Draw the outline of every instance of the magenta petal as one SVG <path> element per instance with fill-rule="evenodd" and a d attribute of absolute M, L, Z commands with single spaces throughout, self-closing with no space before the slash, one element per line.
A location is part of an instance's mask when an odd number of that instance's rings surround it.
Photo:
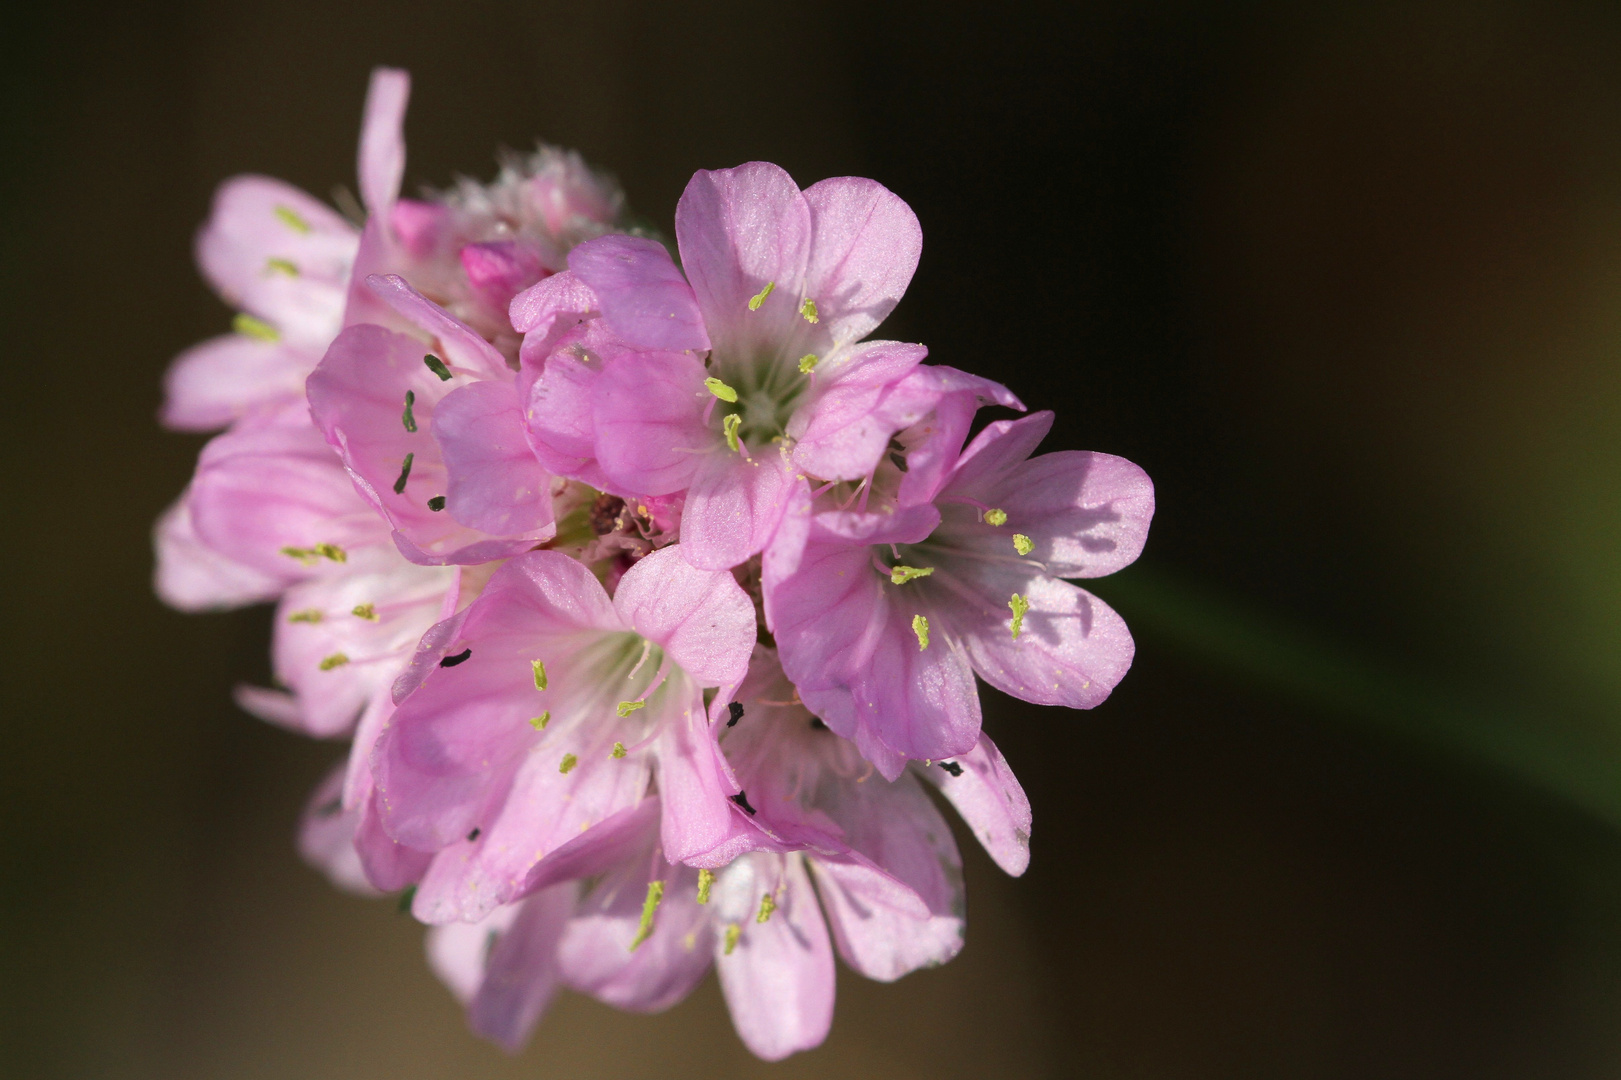
<path fill-rule="evenodd" d="M 511 924 L 498 938 L 487 962 L 482 982 L 467 1011 L 473 1031 L 515 1053 L 521 1049 L 558 988 L 557 946 L 574 902 L 575 889 L 570 883 L 545 890 L 527 898 Z"/>
<path fill-rule="evenodd" d="M 872 332 L 895 307 L 913 276 L 921 253 L 922 231 L 915 215 L 904 201 L 873 180 L 855 177 L 840 177 L 821 181 L 804 190 L 804 198 L 811 210 L 813 236 L 806 274 L 805 292 L 818 304 L 819 313 L 834 341 L 843 344 L 860 340 Z"/>
<path fill-rule="evenodd" d="M 403 125 L 410 89 L 410 75 L 403 70 L 378 67 L 373 70 L 366 98 L 357 167 L 362 199 L 367 210 L 374 215 L 383 215 L 398 194 L 405 166 Z"/>
<path fill-rule="evenodd" d="M 706 351 L 711 347 L 695 295 L 663 245 L 643 237 L 609 235 L 579 244 L 568 254 L 569 269 L 597 295 L 605 322 L 627 342 L 649 349 Z"/>
<path fill-rule="evenodd" d="M 1154 508 L 1154 486 L 1144 470 L 1124 458 L 1098 453 L 1067 451 L 1041 455 L 1016 466 L 996 485 L 998 492 L 985 491 L 981 497 L 993 496 L 1008 515 L 1006 529 L 1027 534 L 1035 546 L 1030 556 L 1056 577 L 1099 577 L 1116 572 L 1133 562 L 1143 550 Z"/>
<path fill-rule="evenodd" d="M 627 352 L 607 359 L 594 389 L 595 456 L 603 471 L 619 489 L 649 495 L 671 494 L 688 486 L 700 459 L 718 442 L 716 434 L 702 423 L 705 405 L 713 399 L 704 386 L 704 366 L 689 354 L 670 352 Z"/>
<path fill-rule="evenodd" d="M 921 769 L 921 774 L 949 800 L 999 867 L 1012 876 L 1021 876 L 1029 865 L 1032 816 L 1029 802 L 1011 769 L 989 737 L 982 734 L 975 749 L 954 759 L 962 770 L 957 776 L 935 767 Z"/>
<path fill-rule="evenodd" d="M 206 431 L 222 428 L 257 408 L 299 398 L 304 382 L 317 357 L 283 344 L 264 342 L 238 333 L 207 339 L 178 356 L 165 374 L 165 399 L 160 418 L 165 426 L 175 430 Z"/>
<path fill-rule="evenodd" d="M 445 511 L 465 526 L 496 536 L 521 536 L 542 541 L 556 531 L 552 508 L 551 479 L 529 448 L 514 385 L 504 382 L 471 382 L 443 397 L 434 410 L 432 432 L 440 447 L 447 473 L 447 497 Z"/>
<path fill-rule="evenodd" d="M 768 445 L 749 459 L 728 451 L 715 450 L 700 457 L 687 496 L 682 523 L 682 553 L 693 565 L 708 569 L 725 569 L 738 565 L 763 549 L 771 540 L 792 497 L 792 467 L 786 456 Z"/>
<path fill-rule="evenodd" d="M 500 240 L 463 245 L 458 257 L 474 294 L 486 307 L 494 318 L 503 323 L 508 320 L 509 307 L 514 297 L 538 281 L 546 273 L 539 254 L 529 243 L 517 240 Z"/>
<path fill-rule="evenodd" d="M 729 572 L 697 570 L 681 557 L 678 545 L 657 550 L 631 567 L 620 580 L 612 603 L 622 619 L 644 637 L 663 647 L 671 659 L 701 686 L 735 686 L 744 678 L 755 639 L 754 605 Z"/>
<path fill-rule="evenodd" d="M 841 353 L 837 367 L 829 372 L 813 400 L 795 414 L 786 432 L 794 441 L 793 458 L 799 469 L 826 480 L 857 480 L 869 474 L 881 459 L 893 434 L 920 421 L 933 409 L 940 395 L 929 386 L 907 378 L 928 353 L 923 346 L 892 342 L 868 342 Z"/>
<path fill-rule="evenodd" d="M 772 1062 L 822 1043 L 831 1025 L 834 994 L 834 967 L 828 932 L 801 857 L 756 856 L 735 864 L 716 887 L 738 895 L 716 897 L 715 902 L 729 908 L 723 915 L 743 928 L 730 955 L 717 948 L 716 966 L 724 996 L 740 1038 L 756 1056 Z M 764 892 L 773 892 L 777 906 L 766 923 L 756 922 L 755 913 Z M 780 876 L 761 872 L 773 864 L 781 865 Z"/>
<path fill-rule="evenodd" d="M 931 912 L 909 888 L 878 870 L 858 863 L 816 859 L 812 865 L 839 953 L 852 968 L 867 978 L 890 982 L 919 968 L 941 964 L 953 958 L 962 948 L 965 922 L 960 909 Z"/>
<path fill-rule="evenodd" d="M 164 602 L 182 611 L 206 611 L 242 606 L 274 598 L 287 584 L 286 577 L 267 573 L 217 552 L 197 538 L 191 521 L 188 491 L 160 517 L 155 527 L 153 539 L 157 563 L 154 576 L 155 591 Z"/>
<path fill-rule="evenodd" d="M 681 262 L 695 293 L 713 346 L 738 355 L 774 354 L 786 332 L 804 324 L 798 314 L 811 238 L 811 211 L 792 178 L 777 165 L 755 161 L 732 169 L 695 172 L 678 203 L 675 219 Z M 748 303 L 770 283 L 775 287 L 756 310 L 750 310 Z"/>

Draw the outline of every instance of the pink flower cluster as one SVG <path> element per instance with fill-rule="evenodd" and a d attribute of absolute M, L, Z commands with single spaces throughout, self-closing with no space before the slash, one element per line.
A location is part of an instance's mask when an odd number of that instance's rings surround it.
<path fill-rule="evenodd" d="M 400 198 L 407 76 L 380 69 L 368 95 L 359 159 L 363 226 L 275 179 L 242 176 L 223 185 L 197 246 L 203 272 L 238 314 L 234 331 L 181 355 L 168 375 L 165 423 L 186 430 L 226 429 L 204 448 L 192 483 L 157 525 L 158 592 L 183 610 L 275 601 L 274 689 L 241 688 L 244 709 L 310 736 L 353 738 L 347 759 L 310 801 L 300 847 L 337 882 L 360 891 L 412 890 L 411 909 L 431 930 L 428 956 L 483 1035 L 516 1049 L 561 985 L 629 1010 L 658 1011 L 683 998 L 713 964 L 743 1041 L 768 1060 L 819 1044 L 831 1025 L 834 950 L 857 972 L 884 981 L 952 958 L 964 942 L 960 856 L 927 785 L 952 803 L 1003 870 L 1019 875 L 1028 863 L 1029 804 L 998 749 L 982 733 L 976 677 L 1024 701 L 1091 708 L 1129 668 L 1134 645 L 1120 617 L 1069 579 L 1108 575 L 1138 556 L 1154 509 L 1150 480 L 1127 460 L 1096 453 L 1032 454 L 1052 423 L 1048 412 L 971 429 L 982 405 L 1025 408 L 1004 386 L 925 360 L 923 346 L 869 338 L 902 296 L 920 257 L 921 229 L 907 204 L 872 180 L 838 177 L 804 188 L 766 162 L 695 174 L 675 210 L 676 252 L 622 224 L 620 193 L 572 154 L 550 149 L 506 160 L 497 179 L 414 200 Z"/>

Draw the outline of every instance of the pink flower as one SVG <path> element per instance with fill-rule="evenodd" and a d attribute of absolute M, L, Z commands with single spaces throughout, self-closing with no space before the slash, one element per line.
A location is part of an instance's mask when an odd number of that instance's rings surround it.
<path fill-rule="evenodd" d="M 966 432 L 974 407 L 959 394 L 945 401 L 932 421 L 901 439 L 901 449 L 874 486 L 894 495 L 866 512 L 811 505 L 805 495 L 793 523 L 764 562 L 764 608 L 786 670 L 806 704 L 838 732 L 851 738 L 887 777 L 897 775 L 908 759 L 940 759 L 970 751 L 979 736 L 980 714 L 975 674 L 1006 693 L 1036 703 L 1088 708 L 1100 703 L 1128 670 L 1135 646 L 1122 619 L 1101 600 L 1061 579 L 1104 576 L 1130 564 L 1141 551 L 1153 511 L 1153 486 L 1142 470 L 1124 459 L 1096 453 L 1061 452 L 1028 459 L 1051 425 L 1051 413 L 991 424 L 956 458 L 949 454 Z"/>
<path fill-rule="evenodd" d="M 744 676 L 755 632 L 753 605 L 729 574 L 695 570 L 672 547 L 643 558 L 623 576 L 612 600 L 587 568 L 557 552 L 537 551 L 514 558 L 499 570 L 467 610 L 434 630 L 395 691 L 400 703 L 373 752 L 377 808 L 387 836 L 408 849 L 436 853 L 415 897 L 414 911 L 427 923 L 476 919 L 533 887 L 529 874 L 546 853 L 641 800 L 655 778 L 663 800 L 662 847 L 675 860 L 703 857 L 731 834 L 735 790 L 706 719 L 703 689 L 717 687 L 720 709 Z"/>
<path fill-rule="evenodd" d="M 857 178 L 827 179 L 803 191 L 778 166 L 757 162 L 729 170 L 696 173 L 677 206 L 676 229 L 684 276 L 661 245 L 645 238 L 614 236 L 588 241 L 569 254 L 569 273 L 541 283 L 513 302 L 514 327 L 525 331 L 523 398 L 533 448 L 553 468 L 622 493 L 657 495 L 686 492 L 682 550 L 700 568 L 730 568 L 762 549 L 776 527 L 794 477 L 802 473 L 828 480 L 859 480 L 877 465 L 892 434 L 926 415 L 942 392 L 937 377 L 917 368 L 927 351 L 920 345 L 864 340 L 896 304 L 915 270 L 922 242 L 917 220 L 903 201 L 873 181 Z"/>

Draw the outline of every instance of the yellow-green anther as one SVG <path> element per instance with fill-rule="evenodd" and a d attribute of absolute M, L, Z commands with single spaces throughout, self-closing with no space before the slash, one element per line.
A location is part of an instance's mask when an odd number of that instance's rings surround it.
<path fill-rule="evenodd" d="M 730 956 L 737 945 L 741 932 L 741 926 L 735 922 L 727 926 L 724 934 L 723 955 Z"/>
<path fill-rule="evenodd" d="M 336 545 L 328 543 L 317 543 L 312 550 L 314 554 L 328 559 L 335 562 L 343 563 L 347 561 L 347 555 L 344 549 Z"/>
<path fill-rule="evenodd" d="M 290 546 L 280 548 L 280 554 L 299 560 L 307 565 L 313 562 L 317 557 L 317 552 L 313 549 L 307 549 Z"/>
<path fill-rule="evenodd" d="M 442 359 L 432 354 L 425 354 L 424 363 L 427 368 L 442 381 L 448 381 L 452 378 L 452 374 Z"/>
<path fill-rule="evenodd" d="M 321 660 L 318 666 L 321 671 L 329 671 L 350 662 L 346 654 L 339 652 L 330 655 Z"/>
<path fill-rule="evenodd" d="M 1031 538 L 1024 534 L 1020 533 L 1016 533 L 1013 537 L 1013 544 L 1018 554 L 1022 556 L 1026 556 L 1030 554 L 1034 546 Z"/>
<path fill-rule="evenodd" d="M 913 616 L 912 629 L 918 640 L 920 651 L 926 650 L 929 644 L 929 624 L 927 618 L 921 614 Z"/>
<path fill-rule="evenodd" d="M 302 234 L 307 234 L 311 231 L 311 227 L 305 219 L 292 209 L 284 205 L 277 205 L 274 209 L 275 216 L 293 230 Z"/>
<path fill-rule="evenodd" d="M 730 450 L 736 452 L 741 452 L 738 434 L 742 419 L 739 413 L 730 413 L 723 419 L 723 434 Z"/>
<path fill-rule="evenodd" d="M 1008 604 L 1012 614 L 1011 631 L 1013 640 L 1017 640 L 1021 633 L 1023 619 L 1029 607 L 1028 599 L 1014 592 Z"/>
<path fill-rule="evenodd" d="M 638 946 L 653 933 L 655 913 L 662 900 L 664 889 L 664 883 L 661 879 L 649 882 L 637 932 L 629 947 L 630 951 L 634 951 Z"/>
<path fill-rule="evenodd" d="M 756 920 L 760 924 L 766 923 L 775 909 L 777 905 L 771 893 L 763 894 Z"/>
<path fill-rule="evenodd" d="M 623 743 L 616 741 L 611 751 L 610 756 L 615 759 L 621 759 L 626 756 L 627 750 Z"/>
<path fill-rule="evenodd" d="M 984 519 L 987 523 L 998 527 L 1006 523 L 1007 519 L 1007 515 L 1005 511 L 1001 509 L 992 509 L 985 512 Z"/>
<path fill-rule="evenodd" d="M 711 889 L 715 879 L 715 875 L 711 869 L 700 869 L 698 883 L 697 902 L 701 905 L 709 903 Z"/>
<path fill-rule="evenodd" d="M 238 313 L 233 320 L 232 326 L 234 331 L 245 336 L 269 343 L 277 343 L 281 337 L 280 332 L 272 325 L 246 313 Z"/>
<path fill-rule="evenodd" d="M 704 385 L 716 398 L 729 403 L 734 403 L 739 399 L 736 390 L 720 379 L 715 377 L 709 377 L 704 380 Z"/>
<path fill-rule="evenodd" d="M 891 569 L 890 580 L 892 584 L 900 585 L 915 579 L 932 575 L 936 569 L 932 567 L 920 568 L 902 565 L 897 565 Z"/>
<path fill-rule="evenodd" d="M 805 298 L 800 307 L 799 312 L 806 321 L 814 325 L 819 322 L 817 307 L 813 299 Z"/>
<path fill-rule="evenodd" d="M 749 311 L 757 311 L 768 297 L 774 291 L 775 285 L 774 281 L 768 281 L 764 288 L 747 302 Z"/>
<path fill-rule="evenodd" d="M 266 271 L 279 273 L 295 278 L 299 276 L 299 270 L 297 266 L 286 258 L 272 257 L 266 261 Z"/>
<path fill-rule="evenodd" d="M 537 659 L 532 661 L 532 669 L 534 686 L 537 691 L 543 691 L 547 689 L 548 683 L 546 671 L 543 661 Z"/>
<path fill-rule="evenodd" d="M 815 368 L 819 361 L 819 357 L 815 354 L 807 354 L 800 358 L 798 363 L 799 371 L 803 374 L 808 374 Z"/>
<path fill-rule="evenodd" d="M 560 773 L 567 774 L 576 766 L 578 759 L 573 753 L 566 753 L 561 760 L 559 768 Z"/>
<path fill-rule="evenodd" d="M 617 715 L 622 718 L 628 717 L 633 712 L 646 707 L 646 701 L 620 701 L 616 708 Z"/>
<path fill-rule="evenodd" d="M 351 614 L 362 619 L 373 622 L 379 622 L 379 617 L 376 612 L 374 603 L 365 603 L 355 606 L 352 610 Z"/>
<path fill-rule="evenodd" d="M 323 616 L 321 611 L 316 609 L 308 609 L 295 612 L 288 616 L 288 623 L 319 623 Z"/>
<path fill-rule="evenodd" d="M 414 417 L 413 409 L 415 400 L 414 391 L 406 390 L 402 418 L 403 426 L 408 433 L 415 433 L 419 430 Z"/>
<path fill-rule="evenodd" d="M 550 719 L 550 710 L 543 712 L 540 716 L 532 717 L 529 721 L 530 725 L 537 731 L 544 730 Z"/>

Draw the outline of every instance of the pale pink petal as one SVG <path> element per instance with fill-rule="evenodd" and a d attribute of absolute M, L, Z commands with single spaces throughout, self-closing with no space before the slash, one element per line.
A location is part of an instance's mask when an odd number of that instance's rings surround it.
<path fill-rule="evenodd" d="M 852 968 L 867 978 L 889 982 L 920 968 L 946 963 L 962 949 L 965 924 L 962 910 L 929 911 L 910 888 L 869 866 L 820 858 L 811 862 L 839 953 Z"/>
<path fill-rule="evenodd" d="M 607 358 L 594 388 L 595 455 L 604 473 L 622 490 L 651 495 L 671 494 L 688 486 L 701 459 L 720 443 L 715 432 L 703 423 L 704 408 L 713 398 L 704 387 L 705 368 L 689 354 L 669 352 L 628 352 Z"/>
<path fill-rule="evenodd" d="M 353 842 L 360 815 L 359 810 L 344 811 L 341 797 L 345 766 L 340 763 L 324 779 L 309 799 L 301 816 L 297 846 L 300 856 L 310 865 L 321 871 L 337 888 L 360 895 L 375 896 L 379 893 L 367 880 Z"/>
<path fill-rule="evenodd" d="M 296 696 L 284 691 L 238 683 L 232 690 L 232 699 L 239 708 L 257 718 L 285 729 L 301 733 L 307 733 L 302 709 Z"/>
<path fill-rule="evenodd" d="M 717 884 L 714 902 L 722 908 L 722 917 L 742 927 L 731 954 L 717 946 L 715 960 L 723 993 L 740 1038 L 756 1056 L 772 1062 L 822 1043 L 831 1026 L 834 992 L 834 966 L 827 929 L 802 860 L 797 856 L 756 856 L 735 863 Z M 756 920 L 762 894 L 773 894 L 777 906 L 764 924 Z M 775 873 L 767 872 L 772 863 L 781 868 Z"/>
<path fill-rule="evenodd" d="M 803 191 L 811 212 L 813 234 L 804 290 L 817 304 L 819 316 L 836 343 L 845 344 L 865 338 L 888 316 L 903 295 L 918 264 L 922 243 L 922 230 L 909 205 L 877 182 L 856 176 L 822 180 Z"/>
<path fill-rule="evenodd" d="M 893 342 L 866 342 L 842 353 L 837 365 L 824 373 L 819 367 L 813 377 L 821 381 L 810 403 L 796 410 L 786 432 L 794 441 L 793 460 L 801 470 L 826 480 L 857 480 L 869 474 L 883 456 L 893 434 L 922 420 L 934 407 L 940 396 L 932 387 L 907 378 L 928 353 L 924 346 Z"/>
<path fill-rule="evenodd" d="M 474 1032 L 495 1042 L 514 1054 L 522 1048 L 559 986 L 557 946 L 574 903 L 575 887 L 568 883 L 529 896 L 508 928 L 501 934 L 490 953 L 481 984 L 468 1009 L 469 1023 Z"/>
<path fill-rule="evenodd" d="M 603 318 L 618 335 L 633 345 L 656 350 L 708 350 L 710 345 L 694 293 L 662 244 L 648 238 L 614 235 L 590 240 L 571 249 L 568 258 L 569 269 L 593 291 L 599 302 Z"/>
<path fill-rule="evenodd" d="M 729 572 L 697 570 L 682 558 L 677 545 L 660 549 L 637 562 L 621 579 L 612 603 L 622 619 L 640 634 L 664 648 L 673 662 L 683 668 L 700 686 L 735 686 L 745 675 L 756 634 L 753 604 Z"/>
<path fill-rule="evenodd" d="M 464 1007 L 471 1002 L 483 980 L 488 959 L 501 934 L 510 926 L 522 904 L 511 904 L 497 909 L 487 918 L 476 923 L 454 923 L 429 928 L 425 937 L 425 950 L 429 967 Z"/>
<path fill-rule="evenodd" d="M 551 492 L 551 478 L 532 453 L 526 439 L 522 415 L 512 382 L 473 382 L 456 389 L 438 402 L 433 414 L 432 430 L 447 469 L 446 512 L 467 527 L 495 536 L 521 535 L 539 540 L 555 531 Z"/>
<path fill-rule="evenodd" d="M 1154 508 L 1154 486 L 1144 470 L 1124 458 L 1098 453 L 1065 451 L 1042 455 L 1017 465 L 991 491 L 981 487 L 979 498 L 993 498 L 1008 516 L 1005 529 L 1030 536 L 1034 546 L 1030 556 L 1055 577 L 1100 577 L 1117 571 L 1132 563 L 1143 550 Z"/>
<path fill-rule="evenodd" d="M 403 70 L 379 67 L 373 69 L 365 103 L 357 166 L 361 196 L 367 210 L 376 217 L 385 214 L 399 192 L 404 171 L 406 155 L 403 132 L 403 125 L 410 92 L 410 75 Z"/>
<path fill-rule="evenodd" d="M 160 418 L 165 426 L 175 430 L 206 431 L 222 428 L 257 408 L 298 398 L 303 392 L 304 381 L 319 356 L 279 343 L 271 343 L 241 334 L 230 334 L 208 339 L 183 352 L 171 365 L 164 378 L 165 399 Z"/>
<path fill-rule="evenodd" d="M 682 548 L 684 556 L 696 566 L 708 569 L 724 569 L 736 566 L 762 550 L 770 542 L 792 498 L 792 466 L 787 456 L 768 444 L 749 457 L 718 449 L 701 456 L 687 495 L 682 524 Z"/>
<path fill-rule="evenodd" d="M 400 276 L 392 274 L 373 274 L 366 279 L 367 285 L 403 318 L 435 339 L 440 357 L 456 374 L 497 381 L 510 381 L 515 376 L 498 350 L 475 331 L 424 296 Z"/>
<path fill-rule="evenodd" d="M 811 211 L 792 178 L 777 165 L 753 161 L 733 169 L 695 172 L 679 201 L 675 217 L 678 245 L 684 270 L 694 290 L 710 338 L 716 349 L 740 356 L 785 356 L 784 343 L 806 323 L 798 314 L 811 242 Z M 754 311 L 748 303 L 769 284 L 775 288 Z"/>
<path fill-rule="evenodd" d="M 1032 816 L 1029 802 L 1011 769 L 989 737 L 982 734 L 976 749 L 953 759 L 962 771 L 955 776 L 939 766 L 919 767 L 920 775 L 939 788 L 967 823 L 986 850 L 1003 870 L 1013 876 L 1022 875 L 1028 866 Z"/>
<path fill-rule="evenodd" d="M 188 491 L 160 517 L 154 529 L 153 540 L 156 558 L 154 586 L 159 597 L 167 604 L 182 611 L 202 611 L 232 608 L 273 599 L 286 586 L 287 580 L 283 575 L 270 574 L 222 554 L 198 540 L 191 521 Z"/>

